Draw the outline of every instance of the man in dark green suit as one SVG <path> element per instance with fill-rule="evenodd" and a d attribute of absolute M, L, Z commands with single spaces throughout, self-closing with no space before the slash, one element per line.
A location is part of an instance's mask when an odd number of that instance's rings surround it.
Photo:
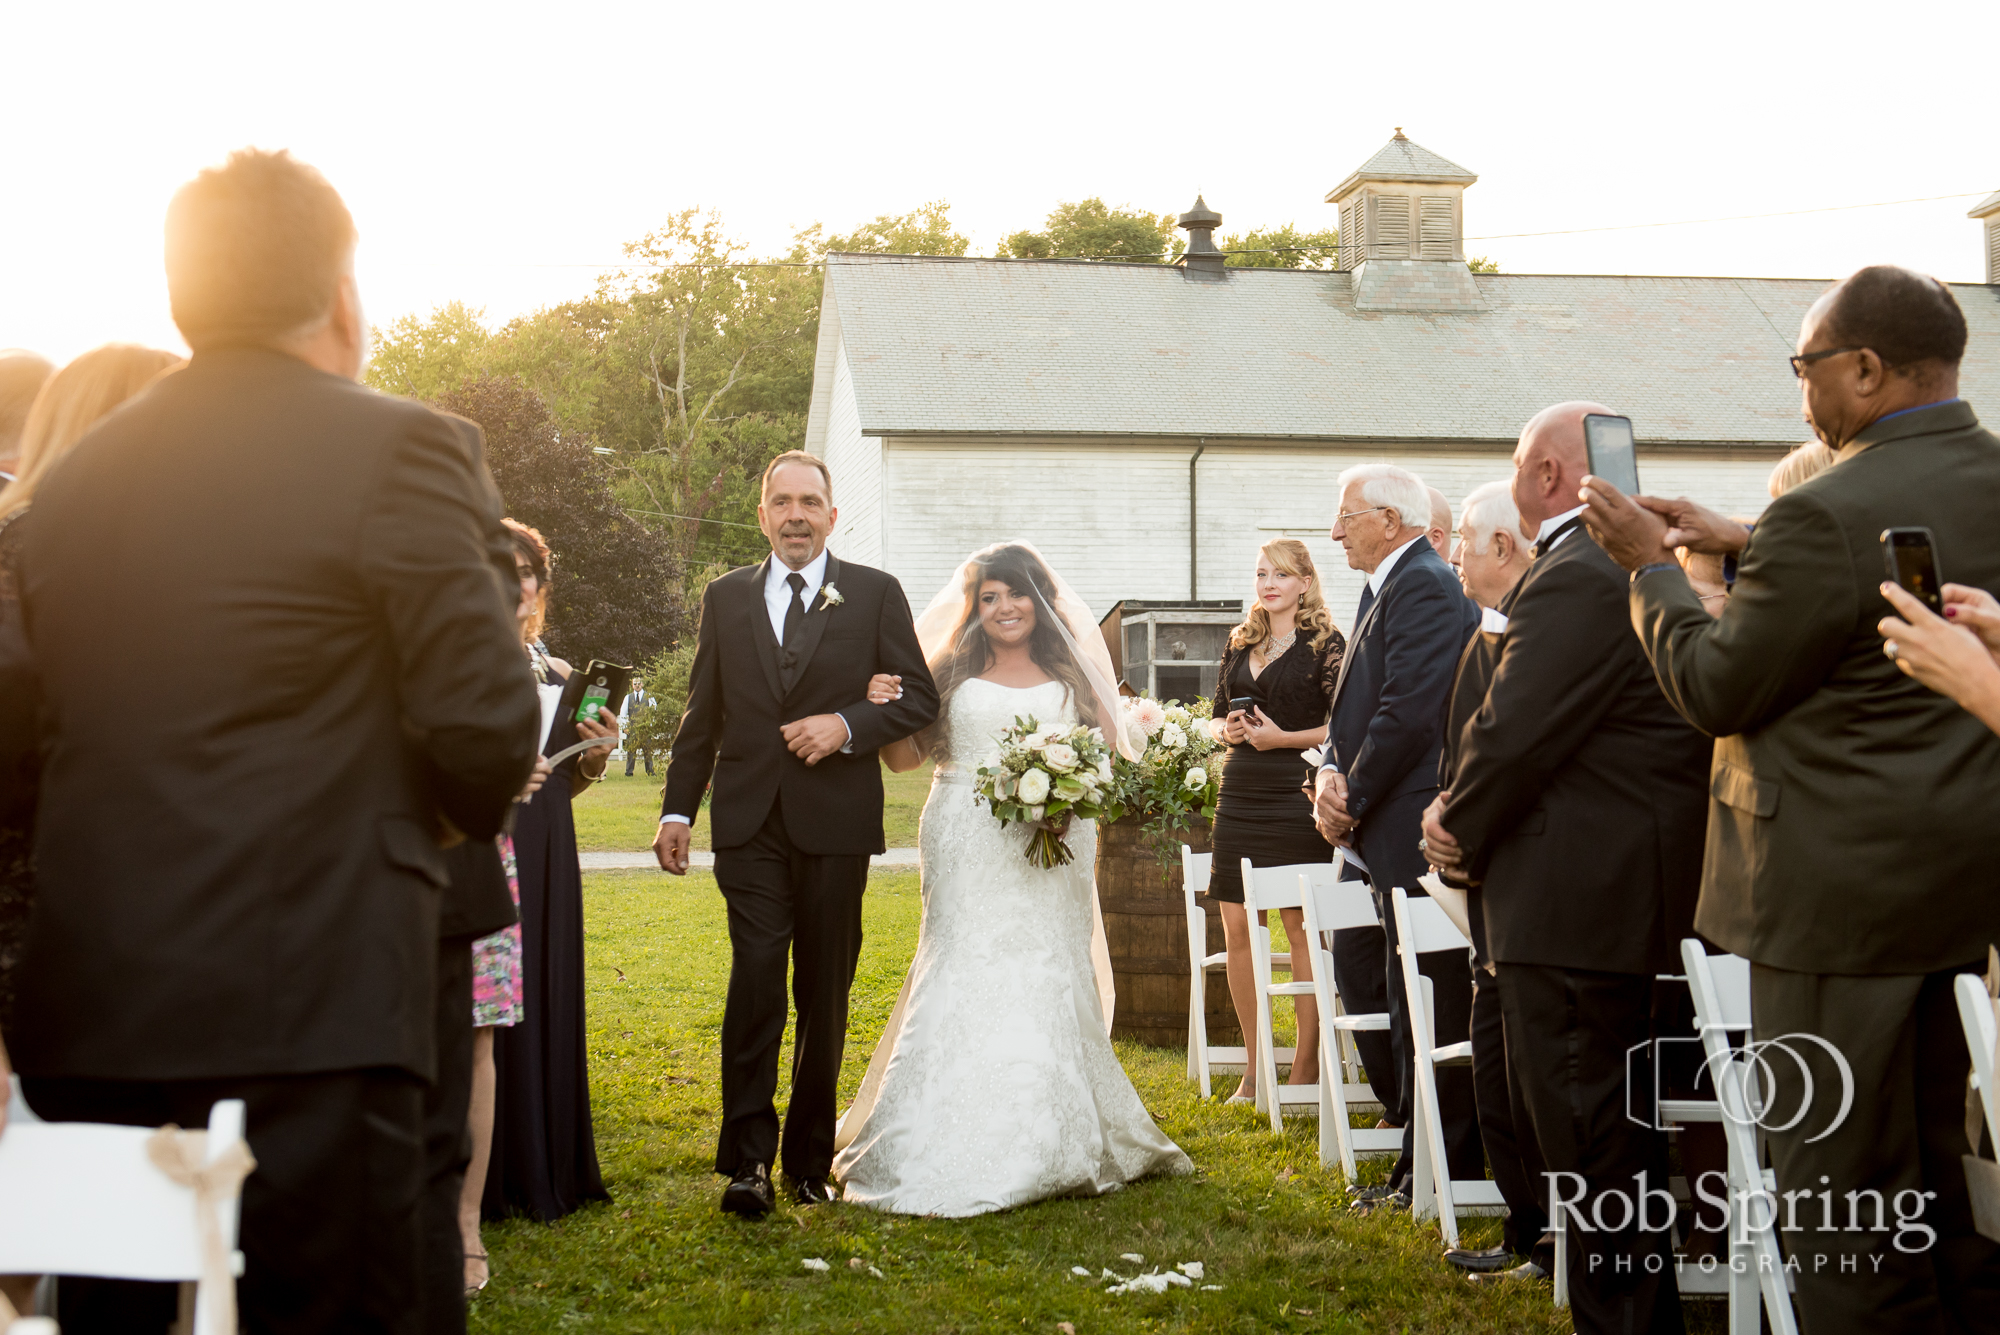
<path fill-rule="evenodd" d="M 2000 912 L 1989 829 L 2000 809 L 2000 738 L 1956 705 L 1905 676 L 1883 653 L 1880 533 L 1891 526 L 1928 526 L 1944 579 L 2000 591 L 2000 443 L 1956 394 L 1967 324 L 1948 288 L 1925 276 L 1885 266 L 1863 269 L 1828 292 L 1806 314 L 1793 363 L 1813 431 L 1837 453 L 1837 465 L 1777 499 L 1755 524 L 1723 615 L 1710 618 L 1672 557 L 1675 545 L 1718 551 L 1728 522 L 1687 501 L 1629 500 L 1594 477 L 1583 486 L 1592 532 L 1631 575 L 1632 621 L 1669 699 L 1692 724 L 1716 737 L 1698 931 L 1752 962 L 1754 1026 L 1778 1092 L 1766 1121 L 1784 1249 L 1797 1263 L 1797 1297 L 1807 1331 L 2000 1330 L 2000 1248 L 1974 1232 L 1963 1171 L 1965 1078 L 1969 1063 L 1951 991 L 1955 974 L 1981 968 L 1988 944 L 2000 940 Z M 1809 1100 L 1791 1051 L 1813 1072 Z"/>

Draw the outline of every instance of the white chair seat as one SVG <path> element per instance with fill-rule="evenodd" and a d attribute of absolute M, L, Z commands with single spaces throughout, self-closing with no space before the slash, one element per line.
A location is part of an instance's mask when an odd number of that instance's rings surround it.
<path fill-rule="evenodd" d="M 1472 1057 L 1472 1046 L 1469 1040 L 1435 1048 L 1432 1054 L 1433 1064 L 1440 1066 L 1449 1065 L 1470 1064 Z"/>
<path fill-rule="evenodd" d="M 1329 1027 L 1346 1032 L 1383 1031 L 1390 1029 L 1390 1021 L 1386 1013 L 1365 1013 L 1358 1015 L 1341 1015 L 1333 1018 Z M 1323 1018 L 1322 1025 L 1327 1026 L 1329 1022 Z"/>
<path fill-rule="evenodd" d="M 1357 1108 L 1382 1107 L 1371 1086 L 1359 1078 L 1363 1074 L 1353 1036 L 1357 1033 L 1387 1031 L 1391 1025 L 1386 1012 L 1347 1014 L 1338 990 L 1329 943 L 1334 930 L 1379 924 L 1372 892 L 1365 882 L 1340 880 L 1345 853 L 1338 853 L 1327 872 L 1299 876 L 1298 889 L 1308 940 L 1314 952 L 1313 986 L 1320 1019 L 1320 1161 L 1324 1167 L 1337 1163 L 1350 1182 L 1355 1178 L 1357 1156 L 1400 1154 L 1404 1132 L 1399 1128 L 1354 1128 L 1349 1115 Z"/>

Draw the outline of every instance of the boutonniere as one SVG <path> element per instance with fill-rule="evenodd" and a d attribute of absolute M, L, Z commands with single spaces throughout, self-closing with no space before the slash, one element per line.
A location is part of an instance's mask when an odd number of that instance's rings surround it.
<path fill-rule="evenodd" d="M 828 582 L 821 587 L 821 602 L 818 610 L 825 610 L 832 607 L 836 607 L 844 603 L 844 597 L 833 583 Z"/>

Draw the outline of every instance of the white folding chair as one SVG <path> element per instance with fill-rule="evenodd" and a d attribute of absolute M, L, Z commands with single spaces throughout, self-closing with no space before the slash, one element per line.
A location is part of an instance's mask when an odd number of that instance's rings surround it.
<path fill-rule="evenodd" d="M 2000 1022 L 1983 980 L 1978 974 L 1960 974 L 1955 981 L 1955 994 L 1972 1065 L 1972 1083 L 1979 1095 L 1988 1134 L 1997 1150 L 2000 1150 L 2000 1099 L 1994 1093 L 1996 1032 L 2000 1030 Z"/>
<path fill-rule="evenodd" d="M 1260 911 L 1276 915 L 1282 908 L 1303 909 L 1302 885 L 1332 884 L 1339 875 L 1338 865 L 1332 862 L 1253 868 L 1248 858 L 1241 860 L 1246 914 L 1251 923 L 1252 979 L 1256 994 L 1256 1034 L 1258 1073 L 1256 1107 L 1268 1115 L 1273 1132 L 1282 1133 L 1282 1110 L 1289 1104 L 1295 1112 L 1317 1115 L 1321 1105 L 1320 1083 L 1279 1086 L 1275 1075 L 1279 1064 L 1297 1059 L 1295 1049 L 1273 1047 L 1272 1000 L 1273 996 L 1314 997 L 1315 983 L 1298 980 L 1290 953 L 1274 954 L 1271 949 L 1272 929 L 1283 930 L 1276 920 L 1259 932 L 1255 920 Z M 1291 982 L 1274 983 L 1272 970 L 1281 968 L 1292 975 Z"/>
<path fill-rule="evenodd" d="M 1357 1155 L 1400 1154 L 1403 1131 L 1399 1128 L 1353 1128 L 1348 1118 L 1356 1105 L 1382 1104 L 1370 1085 L 1351 1077 L 1359 1073 L 1358 1062 L 1347 1061 L 1354 1033 L 1390 1029 L 1388 1012 L 1348 1014 L 1338 992 L 1327 934 L 1340 929 L 1380 925 L 1372 894 L 1366 881 L 1319 881 L 1301 875 L 1300 887 L 1307 937 L 1314 954 L 1313 989 L 1320 1013 L 1320 1163 L 1328 1168 L 1337 1161 L 1349 1182 L 1354 1181 Z"/>
<path fill-rule="evenodd" d="M 1506 1207 L 1498 1184 L 1487 1178 L 1452 1179 L 1445 1149 L 1435 1078 L 1439 1066 L 1470 1064 L 1472 1048 L 1469 1039 L 1440 1047 L 1436 1042 L 1433 982 L 1419 971 L 1418 955 L 1439 951 L 1470 951 L 1470 944 L 1440 906 L 1427 897 L 1411 899 L 1402 887 L 1390 891 L 1398 935 L 1398 955 L 1408 1002 L 1416 1084 L 1413 1112 L 1412 1212 L 1416 1218 L 1439 1217 L 1447 1248 L 1458 1246 L 1457 1214 L 1503 1214 Z"/>
<path fill-rule="evenodd" d="M 1197 1081 L 1203 1100 L 1212 1097 L 1211 1072 L 1218 1069 L 1239 1074 L 1248 1064 L 1244 1046 L 1210 1046 L 1206 1030 L 1206 993 L 1208 971 L 1226 968 L 1227 952 L 1207 953 L 1207 915 L 1197 896 L 1207 891 L 1212 869 L 1213 853 L 1195 853 L 1184 843 L 1181 852 L 1189 948 L 1190 976 L 1187 1076 Z"/>
<path fill-rule="evenodd" d="M 233 1310 L 233 1295 L 220 1295 L 206 1273 L 196 1189 L 175 1182 L 148 1157 L 147 1143 L 157 1132 L 151 1128 L 39 1121 L 28 1111 L 17 1081 L 10 1081 L 10 1114 L 0 1149 L 0 1273 L 77 1275 L 196 1284 L 191 1330 L 198 1335 L 218 1335 L 220 1311 Z M 244 1106 L 242 1100 L 221 1100 L 210 1111 L 203 1163 L 211 1164 L 243 1140 Z M 216 1194 L 214 1221 L 233 1276 L 242 1274 L 242 1253 L 235 1251 L 241 1186 Z"/>

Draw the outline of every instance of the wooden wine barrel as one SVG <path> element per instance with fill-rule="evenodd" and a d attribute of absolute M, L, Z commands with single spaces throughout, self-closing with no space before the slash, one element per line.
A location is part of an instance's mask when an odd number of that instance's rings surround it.
<path fill-rule="evenodd" d="M 1155 1046 L 1185 1048 L 1191 979 L 1181 866 L 1163 870 L 1136 817 L 1099 825 L 1096 881 L 1116 990 L 1113 1037 L 1134 1039 Z M 1242 1038 L 1221 970 L 1207 975 L 1206 998 L 1207 1034 L 1212 1045 L 1241 1046 Z M 1218 906 L 1202 897 L 1207 913 L 1207 953 L 1218 953 L 1225 947 Z M 1209 850 L 1209 832 L 1206 824 L 1185 832 L 1181 839 L 1199 853 Z"/>

